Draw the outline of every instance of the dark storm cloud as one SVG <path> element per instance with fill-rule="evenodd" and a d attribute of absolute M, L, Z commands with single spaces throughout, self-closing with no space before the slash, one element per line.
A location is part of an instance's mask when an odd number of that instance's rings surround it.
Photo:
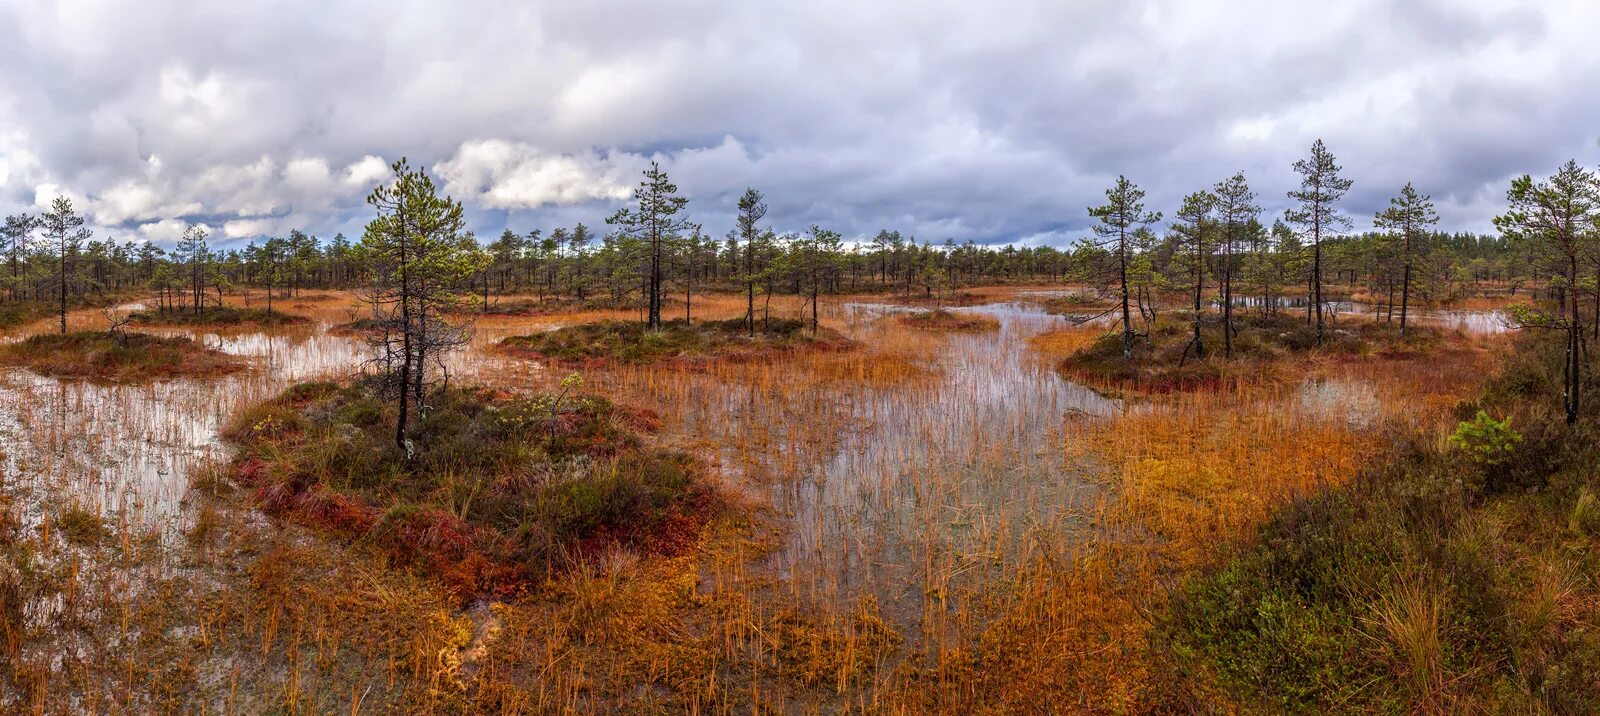
<path fill-rule="evenodd" d="M 223 242 L 299 229 L 356 236 L 368 216 L 362 199 L 393 158 L 428 165 L 466 206 L 479 234 L 602 221 L 624 198 L 649 160 L 661 161 L 691 198 L 695 219 L 720 236 L 744 187 L 763 188 L 781 231 L 821 223 L 855 237 L 891 227 L 927 240 L 1065 242 L 1085 231 L 1085 209 L 1119 173 L 1147 187 L 1153 208 L 1170 211 L 1183 195 L 1243 169 L 1274 215 L 1295 180 L 1288 166 L 1324 137 L 1356 184 L 1345 206 L 1360 224 L 1407 180 L 1436 197 L 1446 227 L 1487 231 L 1510 175 L 1549 171 L 1568 156 L 1595 163 L 1600 69 L 1588 33 L 1600 20 L 1590 3 L 1396 1 L 1338 3 L 1144 1 L 944 3 L 828 2 L 778 4 L 717 1 L 546 3 L 153 2 L 15 2 L 0 8 L 0 212 L 20 211 L 62 192 L 78 200 L 104 234 L 167 241 L 189 222 L 206 223 Z"/>

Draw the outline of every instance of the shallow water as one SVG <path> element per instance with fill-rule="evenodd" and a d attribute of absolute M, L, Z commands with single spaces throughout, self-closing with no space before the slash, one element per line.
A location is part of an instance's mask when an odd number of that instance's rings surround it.
<path fill-rule="evenodd" d="M 887 319 L 911 308 L 866 302 L 824 306 L 831 320 L 871 352 L 891 343 L 926 347 L 912 358 L 931 378 L 883 385 L 843 380 L 797 389 L 787 385 L 781 361 L 759 380 L 735 371 L 666 369 L 599 371 L 586 377 L 598 389 L 614 389 L 623 400 L 653 402 L 667 421 L 667 438 L 714 457 L 731 486 L 774 509 L 783 529 L 777 545 L 761 559 L 763 567 L 805 598 L 840 606 L 869 595 L 902 627 L 927 629 L 963 601 L 953 596 L 1001 583 L 1034 538 L 1058 540 L 1075 531 L 1101 489 L 1090 465 L 1067 464 L 1060 449 L 1069 422 L 1114 415 L 1126 406 L 1063 378 L 1027 344 L 1029 336 L 1069 326 L 1069 321 L 1025 300 L 951 309 L 994 317 L 1000 330 L 929 337 Z M 271 331 L 161 331 L 192 336 L 211 347 L 252 360 L 252 370 L 218 379 L 169 381 L 144 385 L 101 385 L 39 377 L 22 370 L 0 368 L 0 467 L 6 478 L 176 530 L 184 524 L 182 504 L 191 467 L 226 450 L 216 434 L 238 407 L 271 397 L 293 382 L 348 375 L 358 370 L 367 354 L 361 339 L 328 332 L 333 318 Z M 483 349 L 500 337 L 550 326 L 540 319 L 500 319 L 482 322 L 469 349 L 448 360 L 451 381 L 484 382 L 514 389 L 548 385 L 556 372 L 536 362 L 501 357 Z M 1322 379 L 1301 385 L 1289 408 L 1362 427 L 1377 414 L 1375 391 L 1359 382 Z M 1499 312 L 1419 311 L 1418 322 L 1436 321 L 1478 334 L 1504 330 Z"/>
<path fill-rule="evenodd" d="M 1027 337 L 1068 324 L 1028 303 L 1003 303 L 954 310 L 990 315 L 1001 322 L 998 332 L 950 335 L 928 364 L 941 378 L 924 391 L 888 389 L 858 391 L 849 410 L 870 429 L 848 432 L 832 456 L 813 466 L 795 493 L 777 496 L 776 502 L 795 519 L 789 544 L 771 557 L 786 576 L 818 568 L 835 573 L 809 576 L 823 583 L 835 582 L 848 593 L 852 585 L 869 585 L 881 605 L 898 606 L 902 616 L 923 605 L 915 583 L 925 582 L 929 558 L 947 569 L 965 570 L 974 585 L 986 570 L 960 562 L 982 556 L 986 567 L 998 569 L 1013 562 L 1024 536 L 1035 531 L 1058 534 L 1074 508 L 1086 506 L 1099 489 L 1060 458 L 1061 428 L 1069 416 L 1108 416 L 1121 410 L 1121 403 L 1063 379 L 1028 347 Z M 853 335 L 864 341 L 873 341 L 885 316 L 904 308 L 853 303 L 844 307 Z"/>

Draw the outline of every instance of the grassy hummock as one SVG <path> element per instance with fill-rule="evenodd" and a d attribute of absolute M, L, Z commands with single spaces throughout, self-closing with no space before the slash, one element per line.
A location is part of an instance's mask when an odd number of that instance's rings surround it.
<path fill-rule="evenodd" d="M 1191 345 L 1192 325 L 1177 319 L 1161 319 L 1144 335 L 1135 336 L 1132 360 L 1124 357 L 1121 331 L 1111 331 L 1062 360 L 1058 368 L 1068 377 L 1108 386 L 1156 393 L 1221 387 L 1226 382 L 1229 365 L 1270 369 L 1293 357 L 1316 355 L 1335 357 L 1374 356 L 1401 358 L 1422 355 L 1439 347 L 1443 335 L 1435 328 L 1411 325 L 1403 337 L 1396 324 L 1360 321 L 1325 326 L 1323 344 L 1317 346 L 1315 329 L 1299 317 L 1258 315 L 1236 318 L 1231 361 L 1225 360 L 1221 322 L 1209 315 L 1202 327 L 1206 356 L 1198 357 Z"/>
<path fill-rule="evenodd" d="M 961 313 L 940 309 L 903 314 L 898 317 L 899 322 L 910 327 L 937 332 L 985 332 L 999 329 L 999 322 L 995 318 L 978 314 Z"/>
<path fill-rule="evenodd" d="M 46 376 L 113 382 L 220 375 L 244 369 L 245 364 L 236 357 L 208 348 L 188 337 L 166 337 L 134 332 L 118 334 L 102 331 L 84 331 L 64 334 L 38 334 L 18 342 L 0 346 L 0 362 L 23 367 Z"/>
<path fill-rule="evenodd" d="M 1058 296 L 1051 296 L 1038 301 L 1039 305 L 1048 313 L 1072 317 L 1081 317 L 1101 313 L 1113 306 L 1114 302 L 1111 298 L 1098 296 L 1087 292 L 1074 291 Z"/>
<path fill-rule="evenodd" d="M 399 564 L 413 565 L 444 580 L 457 595 L 510 594 L 597 551 L 618 544 L 645 551 L 675 553 L 694 540 L 713 500 L 696 460 L 685 454 L 652 447 L 641 437 L 658 422 L 652 414 L 627 410 L 594 395 L 516 396 L 475 388 L 440 389 L 429 396 L 426 415 L 417 420 L 409 434 L 415 453 L 410 462 L 394 441 L 395 404 L 366 384 L 311 383 L 294 386 L 276 398 L 240 413 L 223 435 L 239 447 L 233 474 L 252 489 L 264 509 L 333 534 L 373 542 Z"/>
<path fill-rule="evenodd" d="M 793 319 L 757 320 L 755 334 L 751 336 L 743 319 L 700 321 L 690 325 L 680 320 L 668 322 L 658 331 L 650 331 L 643 321 L 606 321 L 568 326 L 542 333 L 506 338 L 500 344 L 501 348 L 513 354 L 573 364 L 589 364 L 611 362 L 650 363 L 673 359 L 745 358 L 806 348 L 841 349 L 851 346 L 851 342 L 836 332 L 825 328 L 813 334 L 804 321 Z"/>
<path fill-rule="evenodd" d="M 1193 703 L 1196 694 L 1273 713 L 1597 713 L 1600 705 L 1600 562 L 1600 410 L 1586 404 L 1576 426 L 1566 426 L 1560 409 L 1562 345 L 1559 336 L 1526 334 L 1479 400 L 1457 406 L 1461 422 L 1450 442 L 1427 439 L 1408 441 L 1354 482 L 1285 506 L 1251 539 L 1215 568 L 1185 583 L 1158 624 L 1155 644 L 1181 681 L 1164 687 L 1171 706 Z"/>
<path fill-rule="evenodd" d="M 474 301 L 456 309 L 459 313 L 489 316 L 515 316 L 520 317 L 554 315 L 576 311 L 617 309 L 624 307 L 597 299 L 579 299 L 571 297 L 548 297 L 544 298 L 508 297 L 506 298 L 493 298 L 487 301 Z"/>
<path fill-rule="evenodd" d="M 355 335 L 368 334 L 384 330 L 386 322 L 380 319 L 368 317 L 356 319 L 330 327 L 329 331 L 336 334 Z"/>
<path fill-rule="evenodd" d="M 225 326 L 248 325 L 269 327 L 308 323 L 309 319 L 299 316 L 262 308 L 246 308 L 224 306 L 203 308 L 197 311 L 185 308 L 166 310 L 146 310 L 131 314 L 130 318 L 133 322 L 146 325 L 192 326 Z"/>

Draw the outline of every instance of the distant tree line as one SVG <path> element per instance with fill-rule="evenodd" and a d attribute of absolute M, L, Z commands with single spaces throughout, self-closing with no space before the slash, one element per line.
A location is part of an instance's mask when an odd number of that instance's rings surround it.
<path fill-rule="evenodd" d="M 1093 212 L 1095 234 L 1068 247 L 932 243 L 890 229 L 851 243 L 824 226 L 783 233 L 764 223 L 765 199 L 753 188 L 740 199 L 736 226 L 718 240 L 692 220 L 692 207 L 658 166 L 648 169 L 631 205 L 610 217 L 604 230 L 585 225 L 505 231 L 491 240 L 464 243 L 475 256 L 465 290 L 487 305 L 506 295 L 640 310 L 641 318 L 658 326 L 669 302 L 691 306 L 696 293 L 731 290 L 745 295 L 749 318 L 767 314 L 773 294 L 802 295 L 810 303 L 823 294 L 870 292 L 930 295 L 976 284 L 1087 282 L 1114 296 L 1128 296 L 1127 331 L 1140 316 L 1153 317 L 1158 297 L 1182 294 L 1191 307 L 1232 306 L 1244 296 L 1277 311 L 1287 297 L 1308 298 L 1311 321 L 1333 285 L 1343 295 L 1363 291 L 1401 322 L 1412 301 L 1445 301 L 1487 284 L 1513 292 L 1532 286 L 1591 300 L 1595 271 L 1556 271 L 1539 254 L 1513 247 L 1512 230 L 1496 235 L 1437 232 L 1431 201 L 1410 187 L 1399 188 L 1394 205 L 1374 218 L 1375 231 L 1346 234 L 1337 166 L 1319 142 L 1311 157 L 1295 166 L 1305 184 L 1291 195 L 1297 207 L 1276 219 L 1263 217 L 1242 173 L 1185 198 L 1163 233 L 1152 229 L 1160 214 L 1143 209 L 1143 194 L 1123 178 Z M 370 286 L 375 271 L 357 243 L 340 234 L 325 241 L 300 230 L 222 251 L 212 247 L 203 228 L 191 227 L 170 251 L 150 243 L 92 238 L 69 201 L 62 198 L 45 214 L 8 216 L 0 233 L 0 316 L 7 308 L 77 305 L 144 290 L 165 310 L 193 310 L 219 303 L 226 292 L 251 288 L 263 302 L 309 290 Z M 1582 248 L 1578 264 L 1600 268 L 1592 248 Z"/>

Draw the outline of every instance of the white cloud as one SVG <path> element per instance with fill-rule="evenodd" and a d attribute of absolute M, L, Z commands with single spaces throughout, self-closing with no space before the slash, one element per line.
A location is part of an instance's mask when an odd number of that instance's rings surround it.
<path fill-rule="evenodd" d="M 169 244 L 174 243 L 180 239 L 190 224 L 179 219 L 168 218 L 139 225 L 136 229 L 140 239 L 160 244 Z"/>
<path fill-rule="evenodd" d="M 1140 181 L 1160 209 L 1242 168 L 1273 212 L 1294 180 L 1288 166 L 1321 134 L 1357 183 L 1346 209 L 1365 216 L 1408 179 L 1436 196 L 1446 228 L 1486 229 L 1510 174 L 1547 172 L 1570 155 L 1591 165 L 1600 159 L 1592 118 L 1600 115 L 1600 57 L 1591 48 L 1600 5 L 1580 0 L 1285 3 L 1278 0 L 1133 0 L 1123 3 L 834 0 L 781 5 L 713 0 L 651 5 L 625 1 L 402 3 L 380 16 L 350 0 L 246 0 L 215 6 L 163 0 L 141 3 L 74 0 L 68 3 L 0 3 L 0 214 L 30 208 L 66 190 L 96 223 L 142 236 L 169 221 L 208 221 L 243 239 L 252 231 L 356 232 L 370 213 L 361 198 L 388 175 L 386 157 L 434 168 L 480 234 L 602 219 L 632 189 L 645 162 L 659 158 L 691 198 L 691 216 L 716 234 L 731 224 L 732 201 L 746 185 L 765 189 L 780 230 L 823 222 L 851 236 L 893 227 L 933 240 L 1056 240 L 1082 231 L 1086 208 L 1118 173 Z"/>
<path fill-rule="evenodd" d="M 438 164 L 435 170 L 445 181 L 445 191 L 456 197 L 492 209 L 532 209 L 550 205 L 567 205 L 596 200 L 621 200 L 631 196 L 632 186 L 645 160 L 637 155 L 618 153 L 604 156 L 593 152 L 576 155 L 554 155 L 543 152 L 529 144 L 502 140 L 475 140 L 464 143 L 452 158 Z"/>
<path fill-rule="evenodd" d="M 266 218 L 258 219 L 241 219 L 226 221 L 223 225 L 223 235 L 228 238 L 246 238 L 286 233 L 291 226 L 281 219 Z"/>

